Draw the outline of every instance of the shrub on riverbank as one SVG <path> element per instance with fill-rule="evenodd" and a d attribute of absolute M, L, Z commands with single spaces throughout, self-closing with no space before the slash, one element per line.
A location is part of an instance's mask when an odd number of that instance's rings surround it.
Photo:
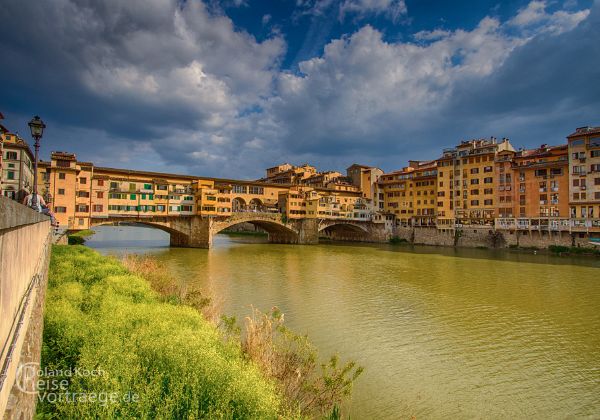
<path fill-rule="evenodd" d="M 593 255 L 600 256 L 600 249 L 595 249 L 584 247 L 571 247 L 556 245 L 550 245 L 548 248 L 550 252 L 558 254 L 563 254 L 586 255 Z"/>
<path fill-rule="evenodd" d="M 96 233 L 92 230 L 86 229 L 85 230 L 81 230 L 68 235 L 68 244 L 71 245 L 80 245 L 84 243 L 86 238 Z"/>
<path fill-rule="evenodd" d="M 65 390 L 46 389 L 38 406 L 39 414 L 62 418 L 274 418 L 282 415 L 282 401 L 273 382 L 265 379 L 256 365 L 245 360 L 236 343 L 223 341 L 217 330 L 192 307 L 165 303 L 144 279 L 127 271 L 116 259 L 104 257 L 89 249 L 79 246 L 53 246 L 46 306 L 42 365 L 48 371 L 75 369 L 102 372 L 91 376 L 76 375 L 69 378 L 68 391 L 82 393 L 88 396 L 114 392 L 119 401 L 104 404 L 76 401 L 48 402 L 43 396 L 63 394 Z"/>
<path fill-rule="evenodd" d="M 192 284 L 183 283 L 176 278 L 168 268 L 153 258 L 148 256 L 132 255 L 126 255 L 122 257 L 121 262 L 129 272 L 140 276 L 149 282 L 152 289 L 158 293 L 160 298 L 166 302 L 187 305 L 192 307 L 201 312 L 205 319 L 213 323 L 218 322 L 220 314 L 220 300 L 213 298 L 199 288 Z"/>

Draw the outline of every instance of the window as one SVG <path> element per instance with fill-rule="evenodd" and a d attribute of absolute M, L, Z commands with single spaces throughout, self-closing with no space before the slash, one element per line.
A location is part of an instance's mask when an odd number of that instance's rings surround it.
<path fill-rule="evenodd" d="M 78 218 L 78 224 L 81 225 L 79 226 L 84 225 L 84 219 L 82 218 Z"/>
<path fill-rule="evenodd" d="M 594 138 L 590 138 L 589 143 L 589 147 L 600 147 L 600 137 L 592 137 Z"/>
<path fill-rule="evenodd" d="M 7 179 L 10 180 L 14 180 L 15 178 L 15 172 L 13 171 L 8 171 L 7 174 Z"/>
<path fill-rule="evenodd" d="M 484 205 L 489 206 L 493 205 L 493 200 L 491 199 L 487 199 L 485 200 L 484 201 Z"/>
<path fill-rule="evenodd" d="M 97 180 L 97 185 L 100 186 L 104 186 L 104 180 Z"/>
<path fill-rule="evenodd" d="M 82 184 L 87 184 L 87 178 L 85 177 L 81 177 L 79 181 L 81 185 Z"/>
<path fill-rule="evenodd" d="M 102 212 L 103 210 L 103 205 L 94 205 L 93 208 L 93 212 Z"/>
<path fill-rule="evenodd" d="M 543 176 L 547 176 L 547 170 L 545 169 L 539 169 L 535 170 L 535 175 L 536 177 Z"/>
<path fill-rule="evenodd" d="M 599 157 L 600 157 L 600 150 L 592 150 L 590 153 L 590 154 L 592 158 Z"/>
<path fill-rule="evenodd" d="M 59 175 L 59 179 L 61 180 L 65 180 L 66 178 L 66 174 L 61 172 L 62 173 L 57 174 Z"/>
<path fill-rule="evenodd" d="M 54 209 L 56 213 L 66 213 L 66 207 L 58 206 L 56 207 L 54 208 L 56 209 Z"/>
<path fill-rule="evenodd" d="M 87 212 L 89 211 L 89 207 L 86 205 L 77 205 L 76 210 L 78 212 Z"/>
<path fill-rule="evenodd" d="M 553 168 L 550 170 L 550 174 L 553 175 L 558 175 L 558 176 L 562 175 L 562 168 Z"/>
<path fill-rule="evenodd" d="M 134 194 L 130 194 L 130 200 L 136 200 L 136 195 Z"/>
<path fill-rule="evenodd" d="M 97 198 L 101 198 L 100 199 L 104 198 L 104 193 L 102 192 L 97 192 Z"/>
<path fill-rule="evenodd" d="M 113 189 L 117 189 L 118 187 L 118 183 L 116 182 L 111 182 L 110 184 L 110 188 Z"/>
<path fill-rule="evenodd" d="M 144 184 L 144 189 L 152 189 L 152 185 L 150 184 Z"/>
<path fill-rule="evenodd" d="M 89 192 L 85 191 L 78 191 L 77 195 L 78 197 L 89 198 L 90 195 Z"/>
<path fill-rule="evenodd" d="M 233 188 L 233 192 L 235 193 L 242 194 L 246 194 L 247 192 L 247 187 L 244 185 L 234 185 Z"/>
<path fill-rule="evenodd" d="M 478 206 L 479 204 L 479 200 L 471 200 L 471 206 Z"/>
<path fill-rule="evenodd" d="M 13 151 L 7 151 L 6 154 L 6 159 L 9 160 L 16 160 L 18 159 L 17 154 L 17 152 Z"/>
<path fill-rule="evenodd" d="M 250 194 L 260 195 L 264 194 L 264 188 L 262 187 L 254 186 L 250 186 L 249 191 Z"/>
<path fill-rule="evenodd" d="M 484 183 L 488 184 L 493 183 L 493 178 L 491 177 L 487 177 L 485 178 L 484 179 Z"/>

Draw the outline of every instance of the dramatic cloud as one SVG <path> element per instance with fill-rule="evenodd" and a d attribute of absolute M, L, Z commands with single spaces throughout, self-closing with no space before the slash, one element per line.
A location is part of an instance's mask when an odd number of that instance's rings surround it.
<path fill-rule="evenodd" d="M 589 10 L 564 9 L 534 0 L 506 20 L 484 16 L 473 29 L 433 28 L 413 34 L 408 41 L 390 41 L 384 31 L 363 23 L 355 32 L 327 42 L 323 52 L 284 70 L 280 66 L 287 47 L 282 35 L 274 35 L 261 42 L 237 27 L 218 7 L 206 7 L 201 1 L 155 0 L 58 0 L 36 4 L 7 0 L 0 11 L 0 45 L 4 58 L 0 73 L 3 114 L 18 117 L 40 112 L 49 124 L 45 148 L 73 150 L 83 158 L 100 164 L 221 176 L 259 177 L 263 168 L 279 161 L 310 161 L 324 168 L 342 169 L 355 160 L 389 169 L 401 168 L 409 158 L 432 158 L 465 136 L 511 136 L 518 145 L 557 143 L 577 125 L 599 124 L 600 86 L 600 1 Z M 405 2 L 389 0 L 298 0 L 297 8 L 316 14 L 338 10 L 347 16 L 381 15 L 394 20 L 406 14 Z M 272 17 L 257 16 L 259 24 L 272 23 Z M 249 2 L 229 2 L 229 6 L 253 6 Z"/>
<path fill-rule="evenodd" d="M 465 30 L 420 32 L 414 37 L 425 44 L 385 42 L 382 33 L 367 25 L 353 35 L 328 43 L 322 56 L 300 63 L 300 74 L 284 73 L 279 80 L 279 95 L 272 103 L 277 120 L 286 130 L 286 144 L 297 153 L 309 153 L 313 151 L 332 156 L 369 156 L 375 162 L 388 161 L 388 155 L 427 158 L 435 157 L 441 145 L 451 146 L 463 136 L 513 135 L 517 126 L 525 133 L 535 131 L 525 127 L 524 121 L 540 122 L 542 114 L 529 119 L 519 103 L 535 102 L 542 112 L 569 101 L 577 103 L 577 98 L 585 98 L 577 106 L 586 109 L 591 119 L 593 107 L 600 97 L 597 87 L 579 85 L 584 81 L 597 80 L 600 73 L 597 66 L 599 59 L 597 41 L 600 37 L 597 23 L 599 8 L 596 3 L 593 18 L 574 31 L 578 23 L 588 17 L 589 11 L 545 13 L 544 6 L 529 5 L 507 24 L 486 16 L 471 32 Z M 575 89 L 563 87 L 557 78 L 574 79 L 555 70 L 576 62 L 569 60 L 559 64 L 560 58 L 575 55 L 575 51 L 597 64 L 578 66 L 573 70 L 581 81 Z M 513 120 L 495 121 L 497 96 L 514 108 Z M 515 25 L 531 26 L 532 19 L 545 24 L 544 28 L 537 37 L 526 31 L 515 31 Z M 559 114 L 548 127 L 556 128 L 558 120 L 563 124 L 557 133 L 563 135 L 574 128 L 565 123 L 566 113 L 562 119 Z M 552 131 L 538 127 L 535 139 Z M 556 103 L 538 101 L 550 93 Z M 532 10 L 537 10 L 535 19 L 522 17 Z M 518 138 L 517 142 L 530 144 L 528 138 Z M 511 92 L 513 101 L 507 101 L 506 92 Z M 544 92 L 537 92 L 528 86 L 535 86 Z M 527 89 L 527 98 L 519 91 Z"/>

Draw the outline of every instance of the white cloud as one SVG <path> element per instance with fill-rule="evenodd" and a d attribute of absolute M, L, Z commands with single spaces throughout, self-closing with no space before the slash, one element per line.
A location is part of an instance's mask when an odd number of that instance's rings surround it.
<path fill-rule="evenodd" d="M 563 10 L 558 10 L 553 13 L 548 13 L 546 10 L 549 4 L 544 0 L 533 0 L 524 8 L 520 9 L 517 15 L 507 23 L 522 30 L 530 30 L 530 33 L 537 34 L 541 32 L 546 33 L 559 34 L 571 30 L 575 27 L 589 15 L 590 10 L 582 10 L 574 12 L 570 12 Z"/>

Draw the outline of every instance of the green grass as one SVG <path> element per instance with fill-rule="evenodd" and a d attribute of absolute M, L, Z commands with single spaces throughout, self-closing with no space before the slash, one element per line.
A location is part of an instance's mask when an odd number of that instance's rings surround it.
<path fill-rule="evenodd" d="M 96 393 L 113 392 L 120 396 L 137 395 L 139 402 L 119 401 L 115 403 L 58 402 L 53 404 L 45 401 L 38 404 L 38 416 L 48 418 L 277 418 L 282 416 L 282 401 L 272 382 L 266 379 L 255 365 L 245 360 L 237 343 L 224 341 L 215 327 L 207 322 L 198 311 L 190 307 L 163 302 L 144 279 L 129 272 L 115 259 L 103 256 L 83 246 L 53 246 L 45 311 L 42 365 L 49 370 L 74 368 L 103 371 L 103 375 L 70 377 L 68 388 L 70 392 Z"/>

